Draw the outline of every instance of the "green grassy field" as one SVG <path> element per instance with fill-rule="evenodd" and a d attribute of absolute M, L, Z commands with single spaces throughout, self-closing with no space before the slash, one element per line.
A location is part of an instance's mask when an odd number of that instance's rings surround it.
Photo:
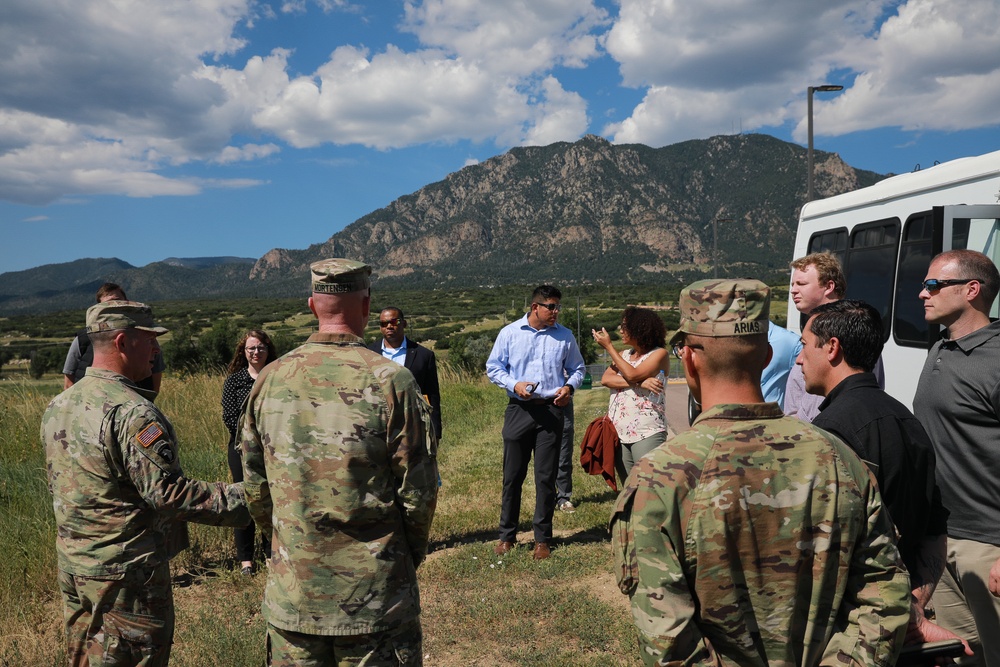
<path fill-rule="evenodd" d="M 463 378 L 446 372 L 441 376 L 444 435 L 438 456 L 443 483 L 431 536 L 432 552 L 419 571 L 423 612 L 425 665 L 472 665 L 603 666 L 640 663 L 626 599 L 616 591 L 606 527 L 614 495 L 600 478 L 586 476 L 578 466 L 573 476 L 577 513 L 555 515 L 555 547 L 549 561 L 534 562 L 526 545 L 499 559 L 493 552 L 499 515 L 502 449 L 500 434 L 506 395 L 483 378 Z M 61 379 L 0 381 L 0 538 L 5 555 L 0 564 L 0 665 L 56 666 L 64 664 L 61 631 L 61 604 L 56 586 L 53 520 L 38 432 L 41 415 L 48 401 L 61 389 Z M 233 550 L 230 530 L 192 525 L 193 547 L 172 562 L 178 620 L 172 666 L 260 667 L 264 658 L 264 627 L 259 609 L 265 576 L 243 577 L 233 572 Z M 176 427 L 185 473 L 200 479 L 227 479 L 226 436 L 218 408 L 223 376 L 193 375 L 180 379 L 167 374 L 158 404 Z M 576 393 L 577 444 L 588 422 L 607 408 L 607 390 L 593 389 Z M 531 473 L 524 486 L 520 542 L 529 542 L 534 499 Z"/>

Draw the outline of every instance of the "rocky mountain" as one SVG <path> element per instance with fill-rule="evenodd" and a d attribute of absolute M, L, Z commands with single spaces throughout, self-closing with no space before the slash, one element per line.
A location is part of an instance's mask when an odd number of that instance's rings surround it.
<path fill-rule="evenodd" d="M 452 174 L 363 217 L 325 241 L 303 250 L 273 249 L 256 262 L 249 279 L 287 290 L 303 285 L 309 262 L 325 257 L 344 255 L 372 263 L 383 286 L 429 287 L 471 284 L 482 286 L 541 281 L 622 284 L 684 279 L 707 270 L 712 261 L 713 221 L 717 220 L 720 274 L 756 275 L 784 271 L 790 258 L 798 213 L 806 191 L 806 150 L 766 135 L 750 134 L 696 140 L 656 149 L 641 145 L 616 145 L 592 135 L 575 142 L 512 149 L 504 154 Z M 826 197 L 870 185 L 882 178 L 879 174 L 852 169 L 835 154 L 819 152 L 815 157 L 817 193 Z"/>
<path fill-rule="evenodd" d="M 305 295 L 309 263 L 323 257 L 346 256 L 370 262 L 382 287 L 428 288 L 554 282 L 561 285 L 591 283 L 615 285 L 685 281 L 711 274 L 714 226 L 718 229 L 719 274 L 767 278 L 786 272 L 792 250 L 798 213 L 806 192 L 806 149 L 759 133 L 689 141 L 660 148 L 638 145 L 615 145 L 591 134 L 576 142 L 518 148 L 456 172 L 363 217 L 321 242 L 302 250 L 274 248 L 252 264 L 240 258 L 167 259 L 138 269 L 118 260 L 84 260 L 0 275 L 0 314 L 88 306 L 98 284 L 113 280 L 146 300 Z M 884 177 L 847 166 L 835 153 L 816 152 L 816 193 L 824 197 L 871 185 Z"/>

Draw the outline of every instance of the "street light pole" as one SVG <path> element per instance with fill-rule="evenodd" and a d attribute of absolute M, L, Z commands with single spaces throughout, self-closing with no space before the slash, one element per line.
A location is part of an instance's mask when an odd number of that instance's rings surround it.
<path fill-rule="evenodd" d="M 807 202 L 814 200 L 814 171 L 813 126 L 813 96 L 814 92 L 833 92 L 843 90 L 843 86 L 839 85 L 830 85 L 827 84 L 818 86 L 808 86 L 807 116 L 808 140 L 807 163 Z"/>

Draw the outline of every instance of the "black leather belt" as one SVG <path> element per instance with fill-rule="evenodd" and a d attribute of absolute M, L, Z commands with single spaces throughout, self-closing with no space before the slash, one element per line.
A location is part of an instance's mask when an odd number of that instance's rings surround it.
<path fill-rule="evenodd" d="M 512 397 L 508 398 L 510 403 L 521 404 L 544 405 L 550 405 L 554 404 L 554 397 L 545 399 L 541 398 L 524 400 Z"/>

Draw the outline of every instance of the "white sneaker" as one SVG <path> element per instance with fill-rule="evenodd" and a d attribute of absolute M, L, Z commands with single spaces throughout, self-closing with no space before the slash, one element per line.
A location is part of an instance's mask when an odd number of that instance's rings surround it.
<path fill-rule="evenodd" d="M 570 500 L 562 500 L 557 505 L 557 509 L 563 512 L 567 513 L 571 513 L 575 512 L 575 507 Z"/>

